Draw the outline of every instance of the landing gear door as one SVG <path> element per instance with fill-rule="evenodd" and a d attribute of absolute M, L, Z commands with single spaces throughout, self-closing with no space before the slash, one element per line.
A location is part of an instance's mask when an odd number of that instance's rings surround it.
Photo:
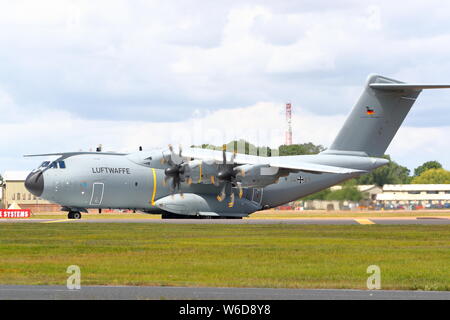
<path fill-rule="evenodd" d="M 93 184 L 92 194 L 90 204 L 91 205 L 97 206 L 101 205 L 102 199 L 103 199 L 104 189 L 104 183 L 98 183 L 98 182 Z"/>
<path fill-rule="evenodd" d="M 262 200 L 263 189 L 261 188 L 254 188 L 253 190 L 252 201 L 257 202 L 259 204 L 261 204 Z"/>

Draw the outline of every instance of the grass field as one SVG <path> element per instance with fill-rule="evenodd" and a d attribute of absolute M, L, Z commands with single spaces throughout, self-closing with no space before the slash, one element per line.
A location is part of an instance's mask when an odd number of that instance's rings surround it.
<path fill-rule="evenodd" d="M 265 211 L 260 211 L 255 213 L 250 216 L 252 218 L 321 218 L 319 217 L 328 218 L 344 218 L 353 217 L 358 218 L 365 217 L 369 218 L 398 217 L 416 217 L 441 216 L 450 217 L 450 210 L 413 210 L 367 211 L 368 210 L 360 211 L 344 211 L 306 210 L 302 211 L 286 210 L 269 210 Z"/>
<path fill-rule="evenodd" d="M 1 223 L 0 228 L 0 284 L 56 284 L 65 285 L 67 277 L 66 270 L 69 265 L 78 265 L 81 269 L 82 285 L 142 285 L 301 288 L 366 288 L 367 275 L 366 270 L 369 265 L 378 265 L 381 269 L 382 289 L 393 289 L 450 290 L 450 227 L 443 225 L 375 225 L 329 226 L 301 225 L 189 225 L 155 224 L 41 224 Z"/>
<path fill-rule="evenodd" d="M 267 210 L 254 213 L 250 215 L 249 219 L 268 218 L 317 218 L 321 217 L 328 218 L 346 218 L 351 217 L 360 218 L 365 217 L 369 218 L 398 217 L 415 217 L 419 216 L 423 217 L 438 216 L 450 217 L 450 210 L 432 210 L 410 211 L 406 210 L 386 211 L 336 211 L 314 210 L 297 211 L 277 210 Z M 161 218 L 161 215 L 157 215 L 138 213 L 104 213 L 100 214 L 96 213 L 90 213 L 88 214 L 83 214 L 83 219 L 87 219 L 130 218 L 157 219 Z M 37 213 L 33 214 L 33 218 L 50 219 L 67 219 L 67 213 L 63 212 L 59 213 Z"/>

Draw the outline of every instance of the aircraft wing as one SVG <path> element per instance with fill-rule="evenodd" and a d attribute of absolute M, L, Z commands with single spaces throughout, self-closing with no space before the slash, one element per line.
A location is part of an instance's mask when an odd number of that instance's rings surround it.
<path fill-rule="evenodd" d="M 347 168 L 324 165 L 317 164 L 300 161 L 294 156 L 276 157 L 263 157 L 251 155 L 240 154 L 236 154 L 234 161 L 237 164 L 265 164 L 274 167 L 287 169 L 295 171 L 301 171 L 315 173 L 331 173 L 342 174 L 361 173 L 365 173 L 368 171 Z M 222 151 L 208 149 L 194 148 L 190 148 L 183 151 L 183 156 L 208 161 L 223 162 L 223 155 Z M 227 163 L 230 162 L 233 154 L 232 152 L 226 152 Z"/>
<path fill-rule="evenodd" d="M 77 155 L 89 154 L 106 155 L 127 155 L 123 153 L 107 152 L 85 152 L 79 151 L 81 152 L 64 152 L 56 153 L 38 154 L 24 155 L 24 157 L 35 157 L 54 156 L 60 156 L 66 158 Z"/>

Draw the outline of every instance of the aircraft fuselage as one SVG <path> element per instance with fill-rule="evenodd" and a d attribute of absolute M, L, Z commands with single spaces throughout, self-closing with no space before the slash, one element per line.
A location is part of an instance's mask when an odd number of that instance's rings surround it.
<path fill-rule="evenodd" d="M 181 183 L 182 198 L 178 192 L 173 197 L 170 185 L 164 182 L 166 165 L 160 163 L 159 151 L 153 152 L 140 152 L 128 155 L 94 154 L 84 154 L 72 156 L 64 159 L 64 167 L 56 165 L 42 173 L 43 187 L 41 197 L 64 207 L 73 209 L 106 208 L 139 210 L 150 213 L 160 213 L 166 210 L 157 202 L 164 198 L 172 206 L 167 208 L 180 214 L 197 215 L 204 215 L 245 216 L 261 209 L 274 207 L 297 199 L 358 175 L 352 174 L 318 174 L 299 172 L 280 178 L 278 182 L 262 188 L 244 188 L 242 198 L 236 197 L 235 203 L 231 208 L 226 200 L 221 202 L 216 199 L 222 184 L 216 186 L 212 184 L 195 183 L 189 184 Z M 309 156 L 296 156 L 299 160 L 319 164 L 347 167 L 364 170 L 370 170 L 387 163 L 384 159 L 354 156 L 337 156 L 320 154 Z M 29 179 L 31 184 L 39 170 L 30 175 Z M 196 210 L 190 207 L 200 207 Z"/>

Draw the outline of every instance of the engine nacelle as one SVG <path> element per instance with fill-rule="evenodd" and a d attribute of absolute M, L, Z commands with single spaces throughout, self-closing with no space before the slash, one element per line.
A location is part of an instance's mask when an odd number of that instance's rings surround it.
<path fill-rule="evenodd" d="M 247 165 L 242 165 L 235 168 L 236 176 L 236 181 L 241 183 L 243 187 L 255 187 L 259 188 L 264 187 L 271 184 L 277 183 L 278 179 L 283 176 L 287 176 L 289 173 L 276 167 L 271 167 L 266 164 L 245 164 Z"/>
<path fill-rule="evenodd" d="M 186 163 L 184 167 L 184 171 L 183 178 L 186 179 L 191 179 L 192 183 L 209 184 L 214 183 L 214 177 L 216 177 L 218 173 L 217 165 L 205 161 L 197 160 L 193 160 Z"/>

